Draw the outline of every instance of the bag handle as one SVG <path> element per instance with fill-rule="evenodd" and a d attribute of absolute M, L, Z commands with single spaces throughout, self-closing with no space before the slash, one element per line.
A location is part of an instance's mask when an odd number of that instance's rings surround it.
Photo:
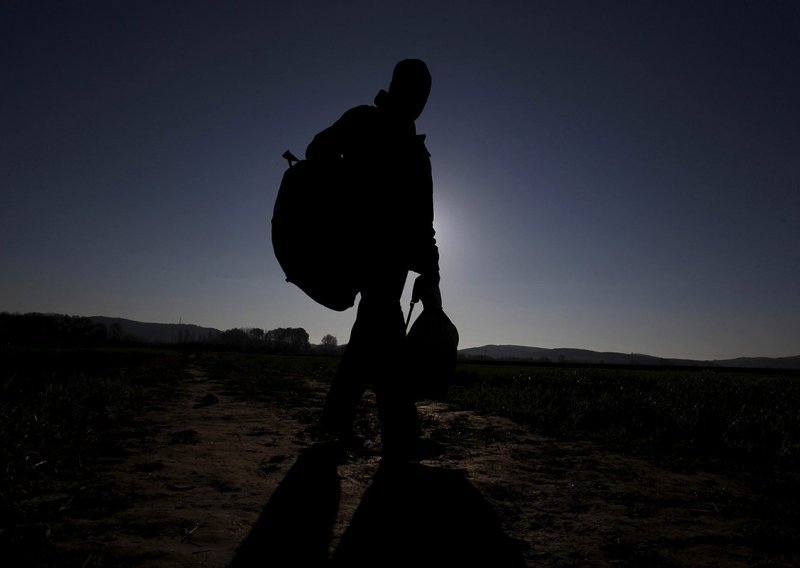
<path fill-rule="evenodd" d="M 412 299 L 411 303 L 410 304 L 408 315 L 405 324 L 405 330 L 407 333 L 408 329 L 414 307 L 416 305 L 417 301 Z"/>

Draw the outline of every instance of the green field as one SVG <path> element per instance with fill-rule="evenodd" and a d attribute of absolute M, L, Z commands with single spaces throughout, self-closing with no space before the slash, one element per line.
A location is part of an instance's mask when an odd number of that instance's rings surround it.
<path fill-rule="evenodd" d="M 602 440 L 615 446 L 649 453 L 676 452 L 699 456 L 755 461 L 773 465 L 796 466 L 800 461 L 800 414 L 796 406 L 800 398 L 800 378 L 795 372 L 779 373 L 740 372 L 704 369 L 642 369 L 476 364 L 461 364 L 455 382 L 447 397 L 452 403 L 514 418 L 545 434 L 586 437 Z"/>
<path fill-rule="evenodd" d="M 800 377 L 795 373 L 767 373 L 685 369 L 641 369 L 485 364 L 459 364 L 456 379 L 448 394 L 448 401 L 459 406 L 511 417 L 546 435 L 596 438 L 618 447 L 655 453 L 668 451 L 696 455 L 753 460 L 794 468 L 800 463 L 800 413 L 796 410 L 800 394 Z M 112 433 L 127 426 L 147 400 L 169 397 L 173 384 L 181 379 L 190 361 L 203 366 L 212 376 L 225 381 L 230 391 L 243 398 L 269 396 L 276 392 L 304 394 L 298 376 L 328 381 L 339 362 L 337 357 L 271 355 L 251 353 L 198 352 L 148 348 L 65 349 L 3 348 L 0 372 L 0 456 L 4 468 L 0 491 L 7 500 L 18 480 L 38 477 L 44 471 L 72 471 L 101 447 L 108 450 L 121 443 Z"/>
<path fill-rule="evenodd" d="M 1 362 L 0 369 L 0 461 L 3 470 L 0 479 L 0 504 L 3 514 L 13 517 L 23 515 L 26 509 L 18 505 L 36 492 L 35 485 L 60 480 L 77 479 L 89 470 L 97 455 L 110 456 L 122 452 L 126 436 L 138 435 L 130 430 L 134 417 L 141 412 L 146 401 L 168 398 L 174 386 L 183 376 L 185 355 L 172 351 L 148 348 L 108 349 L 69 349 L 5 348 L 0 351 Z"/>
<path fill-rule="evenodd" d="M 102 474 L 104 464 L 123 460 L 130 448 L 151 448 L 159 426 L 146 418 L 149 412 L 173 409 L 182 387 L 193 380 L 192 370 L 205 373 L 219 395 L 265 407 L 293 409 L 293 417 L 303 425 L 315 422 L 326 386 L 340 361 L 334 357 L 126 347 L 54 349 L 4 347 L 0 351 L 0 550 L 39 551 L 56 566 L 85 564 L 88 549 L 79 547 L 47 556 L 51 540 L 65 543 L 82 519 L 108 518 L 131 504 Z M 796 404 L 800 397 L 800 377 L 795 373 L 766 373 L 687 369 L 610 368 L 549 365 L 517 365 L 462 363 L 446 400 L 455 407 L 511 417 L 535 432 L 551 437 L 549 443 L 567 449 L 573 441 L 594 440 L 594 447 L 630 452 L 674 464 L 678 461 L 690 465 L 710 458 L 730 474 L 748 469 L 771 470 L 778 489 L 770 494 L 767 510 L 786 497 L 785 487 L 795 487 L 800 461 L 800 418 Z M 477 431 L 462 439 L 478 445 L 483 434 Z M 59 527 L 62 533 L 50 540 L 50 527 Z"/>
<path fill-rule="evenodd" d="M 690 455 L 752 460 L 793 468 L 800 463 L 800 416 L 796 404 L 800 397 L 800 378 L 793 374 L 764 374 L 685 369 L 662 370 L 483 364 L 461 364 L 447 401 L 462 407 L 511 417 L 546 435 L 596 438 L 618 447 L 651 453 L 676 452 Z M 5 349 L 2 353 L 0 416 L 0 458 L 3 464 L 0 492 L 7 508 L 27 484 L 53 471 L 63 475 L 78 474 L 97 452 L 112 452 L 125 441 L 119 437 L 146 400 L 168 397 L 173 384 L 181 379 L 190 358 L 227 383 L 230 390 L 243 398 L 259 398 L 280 392 L 303 396 L 298 376 L 329 380 L 339 360 L 334 357 L 288 356 L 247 353 L 193 352 L 147 348 L 112 349 Z"/>

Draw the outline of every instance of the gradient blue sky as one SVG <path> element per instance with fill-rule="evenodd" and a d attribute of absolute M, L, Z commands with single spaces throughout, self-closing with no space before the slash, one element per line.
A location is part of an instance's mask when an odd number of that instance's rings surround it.
<path fill-rule="evenodd" d="M 311 138 L 352 106 L 367 103 L 388 84 L 394 62 L 411 56 L 425 59 L 433 74 L 433 92 L 417 129 L 427 134 L 434 167 L 436 223 L 441 248 L 444 306 L 461 331 L 461 347 L 500 343 L 645 353 L 667 357 L 787 356 L 800 354 L 800 9 L 798 2 L 571 2 L 303 2 L 42 1 L 3 2 L 0 12 L 0 271 L 0 310 L 118 316 L 145 321 L 188 322 L 220 328 L 303 326 L 317 343 L 328 332 L 346 343 L 355 312 L 335 313 L 315 304 L 284 280 L 269 243 L 269 222 L 287 148 L 300 156 Z"/>

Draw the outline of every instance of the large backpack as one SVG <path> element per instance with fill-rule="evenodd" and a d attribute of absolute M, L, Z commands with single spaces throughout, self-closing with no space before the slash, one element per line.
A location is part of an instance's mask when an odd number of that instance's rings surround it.
<path fill-rule="evenodd" d="M 342 164 L 338 162 L 317 162 L 297 159 L 288 151 L 282 156 L 289 161 L 289 167 L 283 176 L 273 211 L 271 236 L 274 253 L 286 276 L 286 280 L 296 285 L 315 301 L 333 310 L 343 311 L 353 306 L 358 292 L 354 279 L 353 253 L 349 236 L 352 224 L 348 219 L 349 206 L 342 188 L 346 181 Z"/>

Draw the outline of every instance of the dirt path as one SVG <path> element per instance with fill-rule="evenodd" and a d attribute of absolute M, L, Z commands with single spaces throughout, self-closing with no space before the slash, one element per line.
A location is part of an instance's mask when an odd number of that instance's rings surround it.
<path fill-rule="evenodd" d="M 465 467 L 469 479 L 480 490 L 502 518 L 506 533 L 526 544 L 523 553 L 529 565 L 560 566 L 568 565 L 663 566 L 797 566 L 800 561 L 796 508 L 776 502 L 776 496 L 754 488 L 758 480 L 740 478 L 728 472 L 714 473 L 674 464 L 669 469 L 640 458 L 607 450 L 590 442 L 566 442 L 534 435 L 513 422 L 502 418 L 453 411 L 444 405 L 427 405 L 424 411 L 437 418 L 451 449 L 441 463 L 448 467 Z"/>
<path fill-rule="evenodd" d="M 534 435 L 513 421 L 456 410 L 438 402 L 419 405 L 427 434 L 447 447 L 445 455 L 423 463 L 428 473 L 459 472 L 467 490 L 473 488 L 497 516 L 503 532 L 515 542 L 516 554 L 530 566 L 800 566 L 797 508 L 772 496 L 769 486 L 758 487 L 758 480 L 732 474 L 661 466 L 585 442 L 564 442 Z M 104 464 L 93 491 L 109 491 L 128 504 L 116 513 L 75 521 L 75 532 L 91 535 L 85 566 L 226 567 L 305 448 L 314 444 L 307 429 L 324 393 L 325 383 L 305 379 L 312 393 L 304 407 L 242 401 L 209 378 L 203 369 L 193 366 L 177 397 L 145 415 L 153 436 L 130 446 L 128 456 Z M 373 521 L 365 502 L 382 503 L 375 479 L 380 459 L 373 398 L 367 395 L 359 428 L 366 437 L 364 448 L 338 467 L 339 502 L 328 551 L 334 555 L 342 542 Z"/>
<path fill-rule="evenodd" d="M 225 566 L 249 531 L 258 514 L 298 451 L 294 434 L 304 428 L 283 409 L 242 402 L 225 393 L 223 386 L 210 381 L 203 369 L 192 367 L 187 370 L 192 379 L 184 382 L 174 401 L 164 401 L 167 406 L 150 411 L 144 417 L 153 433 L 152 437 L 129 447 L 129 453 L 124 459 L 111 462 L 102 469 L 101 476 L 126 503 L 127 507 L 110 517 L 85 521 L 87 529 L 96 536 L 96 555 L 87 559 L 87 565 L 196 566 Z"/>

